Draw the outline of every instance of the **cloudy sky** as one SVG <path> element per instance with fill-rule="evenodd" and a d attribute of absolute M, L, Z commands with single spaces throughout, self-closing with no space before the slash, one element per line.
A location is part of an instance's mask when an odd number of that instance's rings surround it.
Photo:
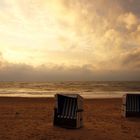
<path fill-rule="evenodd" d="M 140 5 L 140 0 L 0 0 L 0 81 L 29 81 L 72 80 L 140 80 Z"/>

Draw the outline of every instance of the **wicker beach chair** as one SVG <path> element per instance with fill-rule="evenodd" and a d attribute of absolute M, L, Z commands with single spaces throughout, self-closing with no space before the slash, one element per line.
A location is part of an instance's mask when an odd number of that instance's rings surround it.
<path fill-rule="evenodd" d="M 122 115 L 125 117 L 140 117 L 140 94 L 127 94 L 123 96 L 123 100 L 122 111 Z"/>
<path fill-rule="evenodd" d="M 83 99 L 80 95 L 76 94 L 56 94 L 55 96 L 56 104 L 54 110 L 54 125 L 57 126 L 68 128 L 79 128 L 83 126 Z"/>

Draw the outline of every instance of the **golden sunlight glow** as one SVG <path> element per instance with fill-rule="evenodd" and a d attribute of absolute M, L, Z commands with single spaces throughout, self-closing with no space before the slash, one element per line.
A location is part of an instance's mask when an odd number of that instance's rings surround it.
<path fill-rule="evenodd" d="M 125 40 L 129 40 L 132 36 L 131 29 L 134 35 L 134 30 L 135 26 L 140 26 L 139 23 L 138 17 L 131 12 L 124 12 L 123 8 L 115 3 L 113 7 L 109 2 L 105 5 L 103 0 L 87 2 L 84 0 L 72 1 L 74 0 L 50 0 L 52 1 L 46 0 L 1 0 L 0 5 L 0 39 L 1 37 L 0 46 L 0 51 L 5 61 L 12 63 L 22 63 L 35 66 L 52 64 L 53 65 L 64 65 L 68 66 L 73 65 L 77 66 L 90 65 L 100 69 L 105 68 L 116 69 L 120 68 L 123 58 L 121 57 L 125 56 L 126 50 L 135 51 L 133 47 L 129 47 L 132 45 L 137 46 L 140 40 L 140 38 L 133 39 L 129 44 L 125 43 L 124 44 Z M 135 32 L 135 36 L 137 35 L 139 31 Z M 109 8 L 108 12 L 104 11 Z M 135 48 L 139 51 L 139 48 Z"/>

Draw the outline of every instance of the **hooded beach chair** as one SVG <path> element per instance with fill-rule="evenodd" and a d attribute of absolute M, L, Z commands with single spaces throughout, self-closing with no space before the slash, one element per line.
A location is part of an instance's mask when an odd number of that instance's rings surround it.
<path fill-rule="evenodd" d="M 78 128 L 82 127 L 83 123 L 83 99 L 80 95 L 76 94 L 56 94 L 55 97 L 56 102 L 54 110 L 54 125 L 57 126 L 68 128 Z"/>
<path fill-rule="evenodd" d="M 123 96 L 123 100 L 122 111 L 122 115 L 125 117 L 140 117 L 140 94 L 127 94 Z"/>

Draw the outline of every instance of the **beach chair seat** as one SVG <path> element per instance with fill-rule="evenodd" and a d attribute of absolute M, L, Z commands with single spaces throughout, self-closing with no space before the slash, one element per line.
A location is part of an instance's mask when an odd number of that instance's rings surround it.
<path fill-rule="evenodd" d="M 57 94 L 55 95 L 56 103 L 54 111 L 54 125 L 68 128 L 78 128 L 82 127 L 83 123 L 83 114 L 82 116 L 83 108 L 83 98 L 77 94 L 72 94 L 74 95 L 70 94 L 69 95 L 67 94 Z"/>
<path fill-rule="evenodd" d="M 125 117 L 140 117 L 140 94 L 127 94 L 123 96 L 122 112 L 122 115 Z"/>

